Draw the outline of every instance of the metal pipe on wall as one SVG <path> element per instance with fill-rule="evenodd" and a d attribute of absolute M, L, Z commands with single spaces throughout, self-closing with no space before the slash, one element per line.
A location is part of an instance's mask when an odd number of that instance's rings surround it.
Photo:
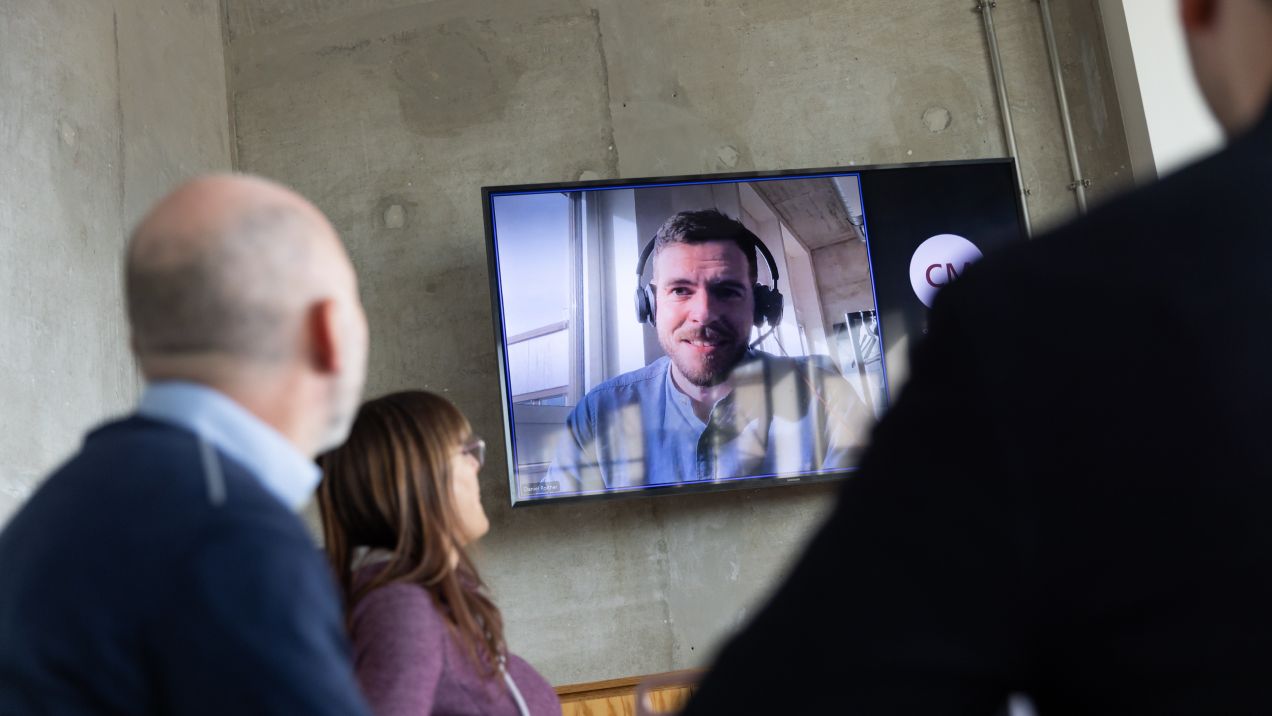
<path fill-rule="evenodd" d="M 990 53 L 991 65 L 998 96 L 1000 111 L 1003 121 L 1003 130 L 1009 154 L 1014 161 L 1017 181 L 1020 191 L 1020 199 L 1026 235 L 1032 237 L 1032 231 L 1027 198 L 1028 192 L 1025 187 L 1019 161 L 1019 154 L 1016 140 L 1003 69 L 1003 65 L 992 15 L 993 11 L 997 6 L 996 0 L 978 0 L 977 9 L 982 16 Z"/>
<path fill-rule="evenodd" d="M 1043 24 L 1043 28 L 1055 86 L 1072 174 L 1072 182 L 1069 186 L 1074 192 L 1080 214 L 1088 213 L 1086 189 L 1090 184 L 1082 175 L 1067 97 L 1065 91 L 1059 54 L 1057 47 L 1049 0 L 1038 0 Z"/>

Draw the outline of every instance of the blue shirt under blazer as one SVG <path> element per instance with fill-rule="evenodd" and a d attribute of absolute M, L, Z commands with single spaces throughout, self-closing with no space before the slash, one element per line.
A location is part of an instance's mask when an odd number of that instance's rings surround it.
<path fill-rule="evenodd" d="M 0 714 L 368 714 L 352 674 L 340 603 L 328 569 L 294 511 L 308 498 L 319 477 L 316 467 L 273 430 L 218 392 L 186 382 L 150 385 L 135 416 L 103 426 L 89 435 L 81 451 L 47 480 L 0 534 Z"/>

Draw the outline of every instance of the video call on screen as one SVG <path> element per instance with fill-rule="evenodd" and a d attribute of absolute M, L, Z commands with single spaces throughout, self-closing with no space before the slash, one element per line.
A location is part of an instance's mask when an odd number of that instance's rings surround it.
<path fill-rule="evenodd" d="M 487 189 L 488 237 L 508 432 L 513 503 L 670 489 L 770 484 L 851 475 L 876 420 L 885 413 L 905 379 L 909 349 L 923 335 L 930 299 L 987 251 L 1023 240 L 1013 168 L 1008 160 L 739 178 L 640 181 L 582 188 L 543 186 Z M 712 209 L 762 242 L 773 260 L 755 252 L 755 294 L 779 293 L 782 308 L 776 324 L 734 308 L 738 283 L 692 250 L 664 250 L 650 256 L 638 277 L 641 252 L 669 218 Z M 713 406 L 695 406 L 676 387 L 694 379 L 731 386 L 728 395 Z M 664 283 L 685 277 L 705 281 L 702 295 L 656 287 L 655 271 Z M 658 309 L 644 323 L 634 303 L 646 286 Z"/>

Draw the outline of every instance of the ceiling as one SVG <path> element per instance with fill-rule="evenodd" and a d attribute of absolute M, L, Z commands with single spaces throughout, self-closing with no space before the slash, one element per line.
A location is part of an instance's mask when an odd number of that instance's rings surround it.
<path fill-rule="evenodd" d="M 858 239 L 860 235 L 849 219 L 848 211 L 831 178 L 812 178 L 806 179 L 756 182 L 751 185 L 807 249 L 811 251 L 845 241 Z"/>

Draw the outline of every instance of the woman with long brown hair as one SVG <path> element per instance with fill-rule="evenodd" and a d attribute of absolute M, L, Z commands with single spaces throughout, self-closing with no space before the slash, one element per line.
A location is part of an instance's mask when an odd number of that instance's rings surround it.
<path fill-rule="evenodd" d="M 318 492 L 327 552 L 344 593 L 358 679 L 377 716 L 440 714 L 484 714 L 518 716 L 560 715 L 560 704 L 550 685 L 527 663 L 506 651 L 501 614 L 490 598 L 465 548 L 490 528 L 480 502 L 477 474 L 484 459 L 484 443 L 473 435 L 469 423 L 453 404 L 437 395 L 419 390 L 386 395 L 361 406 L 346 445 L 320 458 L 324 476 Z"/>

